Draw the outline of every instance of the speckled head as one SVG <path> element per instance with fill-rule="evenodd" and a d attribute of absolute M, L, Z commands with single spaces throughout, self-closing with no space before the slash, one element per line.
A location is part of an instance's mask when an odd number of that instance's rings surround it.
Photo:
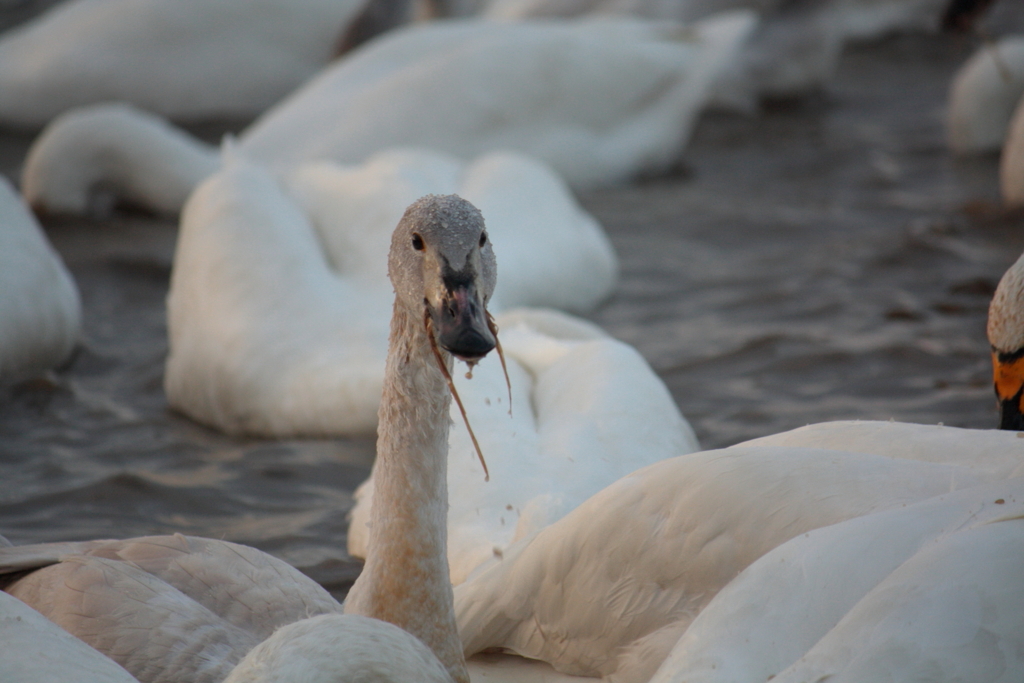
<path fill-rule="evenodd" d="M 496 285 L 497 269 L 495 259 L 482 214 L 474 205 L 456 195 L 426 195 L 409 206 L 393 233 L 388 269 L 396 294 L 396 306 L 406 307 L 411 314 L 423 315 L 424 307 L 432 322 L 438 345 L 463 360 L 476 361 L 495 348 L 495 338 L 488 324 L 486 306 Z"/>
<path fill-rule="evenodd" d="M 1024 256 L 1021 256 L 1004 274 L 990 303 L 987 331 L 992 350 L 994 385 L 1001 413 L 1000 428 L 1020 431 L 1024 429 Z"/>

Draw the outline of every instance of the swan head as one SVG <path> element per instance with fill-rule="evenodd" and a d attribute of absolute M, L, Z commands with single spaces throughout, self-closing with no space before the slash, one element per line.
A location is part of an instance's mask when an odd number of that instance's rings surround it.
<path fill-rule="evenodd" d="M 478 361 L 495 347 L 496 340 L 486 307 L 495 288 L 497 276 L 496 261 L 481 212 L 469 202 L 456 195 L 426 195 L 410 205 L 394 231 L 389 256 L 388 272 L 396 293 L 396 308 L 401 306 L 411 314 L 424 319 L 433 331 L 437 345 L 454 356 L 471 363 Z"/>
<path fill-rule="evenodd" d="M 1000 428 L 1024 431 L 1024 254 L 1006 272 L 1000 281 L 990 305 L 987 326 L 987 334 L 992 350 L 994 386 L 999 403 L 1001 416 Z"/>

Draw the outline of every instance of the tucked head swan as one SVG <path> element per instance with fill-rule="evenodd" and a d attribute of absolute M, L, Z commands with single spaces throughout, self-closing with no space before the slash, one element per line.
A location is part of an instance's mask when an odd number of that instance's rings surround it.
<path fill-rule="evenodd" d="M 456 626 L 446 550 L 447 468 L 450 396 L 446 378 L 455 357 L 474 363 L 496 346 L 486 307 L 496 284 L 496 262 L 480 211 L 456 195 L 427 195 L 409 206 L 393 235 L 387 270 L 396 291 L 379 417 L 374 509 L 370 529 L 371 547 L 362 573 L 350 592 L 341 617 L 337 603 L 294 569 L 253 549 L 224 542 L 175 536 L 124 542 L 97 542 L 0 548 L 0 574 L 43 568 L 17 580 L 5 589 L 125 667 L 143 683 L 216 683 L 249 651 L 226 680 L 235 683 L 278 683 L 285 681 L 387 680 L 470 683 Z M 400 670 L 400 675 L 380 674 L 381 667 Z M 426 647 L 408 645 L 410 633 Z M 284 625 L 268 638 L 264 630 Z M 352 672 L 378 671 L 377 677 Z"/>

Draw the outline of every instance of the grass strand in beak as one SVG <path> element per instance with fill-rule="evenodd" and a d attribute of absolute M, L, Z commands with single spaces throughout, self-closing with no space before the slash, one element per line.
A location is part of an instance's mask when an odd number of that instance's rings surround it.
<path fill-rule="evenodd" d="M 495 339 L 495 346 L 499 356 L 507 386 L 509 403 L 508 414 L 512 418 L 512 399 L 511 386 L 505 358 L 501 344 L 498 335 L 498 327 L 489 311 L 486 314 L 488 327 Z"/>
<path fill-rule="evenodd" d="M 431 348 L 440 369 L 446 380 L 449 389 L 458 406 L 485 474 L 485 482 L 489 480 L 489 471 L 477 439 L 468 419 L 467 413 L 456 389 L 451 375 L 441 355 L 437 344 L 429 311 L 425 311 L 424 322 Z"/>

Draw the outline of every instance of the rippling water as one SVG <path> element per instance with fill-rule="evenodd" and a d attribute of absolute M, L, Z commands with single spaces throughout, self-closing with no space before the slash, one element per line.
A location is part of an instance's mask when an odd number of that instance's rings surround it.
<path fill-rule="evenodd" d="M 953 160 L 943 146 L 941 118 L 949 75 L 973 48 L 970 42 L 931 35 L 890 39 L 849 50 L 833 87 L 817 97 L 769 106 L 761 116 L 705 115 L 679 175 L 585 195 L 580 199 L 608 229 L 623 261 L 623 279 L 617 294 L 591 317 L 614 335 L 638 347 L 666 382 L 706 447 L 716 447 L 814 422 L 850 418 L 891 419 L 972 427 L 993 427 L 996 419 L 984 325 L 988 301 L 1001 273 L 1024 249 L 1024 220 L 997 210 L 997 159 Z M 124 213 L 107 222 L 46 220 L 48 233 L 79 282 L 85 309 L 84 341 L 72 361 L 49 379 L 0 391 L 0 532 L 16 543 L 179 531 L 250 543 L 294 563 L 339 594 L 360 568 L 343 550 L 352 489 L 370 472 L 372 440 L 240 440 L 221 436 L 169 411 L 161 389 L 166 344 L 165 301 L 176 232 L 174 223 Z M 0 133 L 0 159 L 14 176 L 30 137 Z"/>

